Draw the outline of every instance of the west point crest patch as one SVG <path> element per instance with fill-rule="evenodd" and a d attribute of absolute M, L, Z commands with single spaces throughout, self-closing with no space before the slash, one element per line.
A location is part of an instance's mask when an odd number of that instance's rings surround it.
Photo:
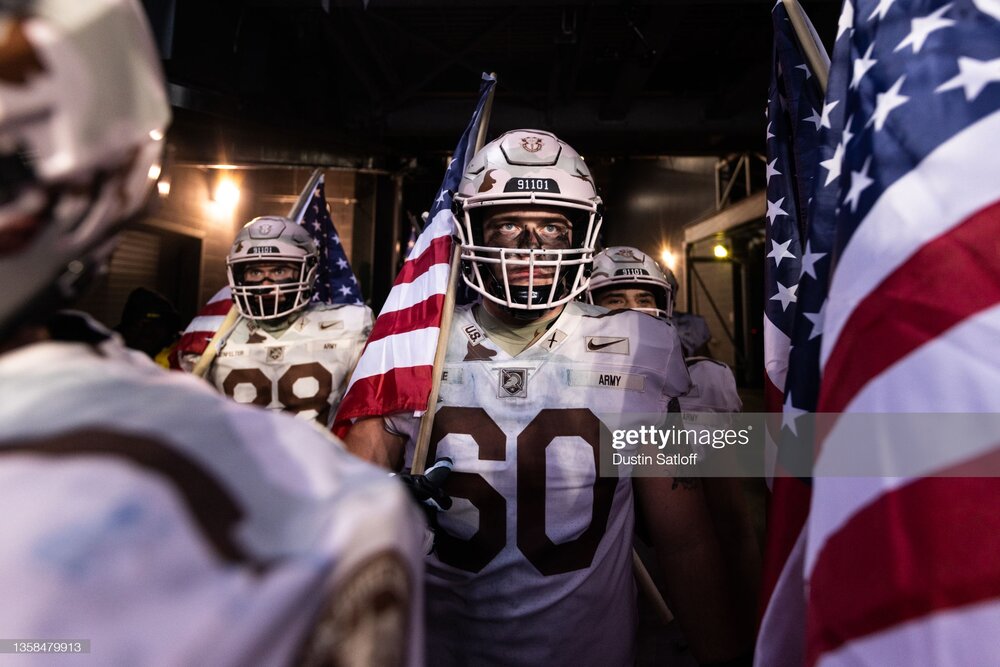
<path fill-rule="evenodd" d="M 527 398 L 527 369 L 521 368 L 511 368 L 509 369 L 499 369 L 498 398 Z"/>
<path fill-rule="evenodd" d="M 280 362 L 283 360 L 284 352 L 284 346 L 275 346 L 267 348 L 267 358 L 269 362 Z"/>

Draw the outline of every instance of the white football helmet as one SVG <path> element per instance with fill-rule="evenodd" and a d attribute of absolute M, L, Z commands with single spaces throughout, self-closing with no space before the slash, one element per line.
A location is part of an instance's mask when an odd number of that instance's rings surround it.
<path fill-rule="evenodd" d="M 114 246 L 112 240 L 122 223 L 139 212 L 159 174 L 164 134 L 171 118 L 160 63 L 144 12 L 137 0 L 5 0 L 0 3 L 0 285 L 0 336 L 73 300 L 88 277 L 108 258 Z"/>
<path fill-rule="evenodd" d="M 311 300 L 318 270 L 318 251 L 309 231 L 287 218 L 276 216 L 264 216 L 250 220 L 239 233 L 227 258 L 228 278 L 235 305 L 242 316 L 252 320 L 264 321 L 282 319 L 306 307 Z M 262 263 L 287 263 L 298 267 L 297 276 L 287 282 L 264 284 L 248 284 L 243 280 L 247 267 Z"/>
<path fill-rule="evenodd" d="M 466 284 L 485 298 L 529 319 L 573 299 L 585 290 L 601 221 L 601 201 L 587 165 L 575 150 L 549 132 L 534 130 L 516 130 L 508 132 L 483 147 L 471 161 L 454 198 L 462 249 L 463 277 Z M 521 207 L 542 206 L 556 208 L 573 223 L 571 247 L 564 249 L 501 248 L 484 245 L 482 221 L 489 207 L 513 205 Z M 535 268 L 555 268 L 551 284 L 534 285 Z M 510 270 L 528 271 L 529 285 L 512 285 L 508 279 Z"/>
<path fill-rule="evenodd" d="M 665 271 L 650 257 L 636 248 L 621 246 L 606 248 L 594 257 L 594 266 L 587 292 L 588 303 L 594 303 L 594 294 L 602 290 L 610 288 L 629 289 L 644 289 L 652 292 L 657 304 L 657 308 L 634 308 L 667 320 L 672 317 L 676 281 L 669 269 Z"/>

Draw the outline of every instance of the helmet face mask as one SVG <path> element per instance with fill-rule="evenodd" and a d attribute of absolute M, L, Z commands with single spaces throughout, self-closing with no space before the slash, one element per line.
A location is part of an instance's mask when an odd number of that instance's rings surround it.
<path fill-rule="evenodd" d="M 633 308 L 663 319 L 670 319 L 673 314 L 674 293 L 675 289 L 674 284 L 670 279 L 673 274 L 668 275 L 652 258 L 635 248 L 620 246 L 605 249 L 594 257 L 594 267 L 587 293 L 588 303 L 596 303 L 595 296 L 606 290 L 615 289 L 639 289 L 649 291 L 656 300 L 657 308 Z"/>
<path fill-rule="evenodd" d="M 600 201 L 586 164 L 573 149 L 549 133 L 535 130 L 518 130 L 507 133 L 485 146 L 470 163 L 455 199 L 462 253 L 464 282 L 483 297 L 522 319 L 533 319 L 573 299 L 585 290 L 600 225 Z M 501 211 L 530 218 L 532 213 L 549 214 L 558 213 L 570 227 L 567 243 L 520 242 L 502 245 L 484 235 L 484 226 Z"/>
<path fill-rule="evenodd" d="M 308 231 L 286 218 L 267 216 L 253 219 L 239 233 L 227 258 L 227 268 L 234 304 L 243 317 L 257 321 L 280 321 L 305 308 L 311 300 L 318 271 L 318 252 Z M 246 281 L 247 270 L 266 265 L 288 265 L 292 267 L 292 277 L 278 281 L 268 280 Z"/>

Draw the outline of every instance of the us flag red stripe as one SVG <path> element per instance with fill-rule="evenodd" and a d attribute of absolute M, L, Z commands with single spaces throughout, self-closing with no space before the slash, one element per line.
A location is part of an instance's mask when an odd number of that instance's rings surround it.
<path fill-rule="evenodd" d="M 826 166 L 840 176 L 831 183 L 835 265 L 820 326 L 822 333 L 820 411 L 839 413 L 841 423 L 854 414 L 899 414 L 899 433 L 888 433 L 889 454 L 905 459 L 921 433 L 906 431 L 919 415 L 950 413 L 966 416 L 1000 413 L 1000 358 L 995 352 L 1000 335 L 1000 119 L 1000 11 L 994 3 L 978 1 L 959 7 L 958 3 L 872 0 L 852 3 L 841 26 L 842 58 L 836 50 L 826 105 L 837 105 L 828 117 L 844 131 L 836 160 Z M 848 456 L 866 456 L 876 442 L 847 441 L 835 424 L 818 451 L 808 527 L 804 579 L 809 594 L 805 665 L 905 664 L 932 665 L 1000 664 L 1000 557 L 1000 514 L 996 510 L 1000 481 L 996 476 L 1000 449 L 996 434 L 978 437 L 960 430 L 934 448 L 934 459 L 907 477 L 879 475 L 847 478 L 827 474 Z M 838 68 L 843 85 L 834 85 Z"/>

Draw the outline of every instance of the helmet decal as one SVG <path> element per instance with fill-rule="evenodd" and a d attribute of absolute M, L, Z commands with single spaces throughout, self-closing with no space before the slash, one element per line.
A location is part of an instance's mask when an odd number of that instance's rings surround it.
<path fill-rule="evenodd" d="M 527 151 L 533 153 L 540 151 L 543 145 L 543 141 L 541 137 L 528 136 L 521 139 L 521 146 Z"/>
<path fill-rule="evenodd" d="M 493 179 L 491 175 L 495 170 L 491 169 L 486 172 L 484 176 L 483 180 L 479 187 L 478 191 L 483 192 L 491 190 L 497 181 Z"/>
<path fill-rule="evenodd" d="M 24 31 L 24 22 L 20 20 L 13 20 L 6 31 L 5 39 L 0 43 L 0 79 L 4 84 L 15 85 L 26 85 L 33 74 L 43 74 L 46 70 L 45 66 Z"/>

